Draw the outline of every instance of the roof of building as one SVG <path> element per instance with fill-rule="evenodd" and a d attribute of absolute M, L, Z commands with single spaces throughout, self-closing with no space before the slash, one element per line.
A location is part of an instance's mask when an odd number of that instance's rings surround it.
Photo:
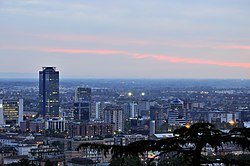
<path fill-rule="evenodd" d="M 244 122 L 244 127 L 249 128 L 250 128 L 250 122 L 248 121 L 249 122 Z"/>
<path fill-rule="evenodd" d="M 174 105 L 179 104 L 183 104 L 183 101 L 178 98 L 177 98 L 173 100 L 172 99 L 171 104 L 176 104 Z"/>
<path fill-rule="evenodd" d="M 154 134 L 153 136 L 157 138 L 158 139 L 167 138 L 174 137 L 173 133 L 164 133 L 160 134 Z"/>

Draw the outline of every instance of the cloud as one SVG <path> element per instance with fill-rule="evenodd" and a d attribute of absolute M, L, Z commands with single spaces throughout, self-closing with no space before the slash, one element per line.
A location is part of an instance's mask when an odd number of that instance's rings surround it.
<path fill-rule="evenodd" d="M 235 49 L 246 50 L 250 50 L 250 45 L 223 45 L 225 46 L 221 46 L 221 48 L 228 49 Z"/>
<path fill-rule="evenodd" d="M 123 55 L 138 59 L 151 59 L 159 61 L 164 61 L 172 63 L 183 63 L 190 64 L 209 65 L 213 65 L 229 67 L 249 68 L 250 68 L 250 63 L 230 62 L 221 61 L 209 60 L 200 59 L 188 58 L 184 58 L 176 56 L 172 56 L 156 54 L 147 54 L 131 53 L 126 51 L 114 50 L 97 50 L 79 49 L 45 49 L 41 51 L 55 53 L 77 54 L 88 54 L 107 55 Z"/>
<path fill-rule="evenodd" d="M 57 41 L 72 42 L 90 42 L 96 44 L 109 43 L 107 44 L 126 46 L 157 46 L 181 48 L 190 49 L 213 49 L 230 50 L 234 49 L 239 50 L 246 51 L 250 50 L 250 45 L 230 44 L 217 43 L 213 42 L 214 43 L 207 41 L 208 42 L 192 41 L 184 42 L 177 39 L 173 40 L 158 40 L 150 39 L 152 40 L 146 39 L 124 38 L 122 38 L 122 39 L 110 36 L 92 35 L 72 34 L 68 34 L 46 33 L 38 34 L 27 32 L 7 32 L 9 31 L 5 29 L 4 34 L 14 35 L 13 36 L 19 35 L 17 36 L 31 37 L 41 39 Z"/>

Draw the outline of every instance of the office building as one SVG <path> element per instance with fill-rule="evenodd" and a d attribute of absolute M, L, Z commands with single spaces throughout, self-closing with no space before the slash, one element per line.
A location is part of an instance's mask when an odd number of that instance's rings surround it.
<path fill-rule="evenodd" d="M 55 67 L 43 67 L 43 71 L 39 71 L 39 110 L 41 115 L 45 118 L 54 117 L 58 117 L 59 115 L 59 72 L 58 70 L 57 72 Z"/>
<path fill-rule="evenodd" d="M 86 88 L 78 87 L 75 92 L 74 112 L 74 120 L 79 121 L 89 121 L 91 116 L 91 88 Z"/>
<path fill-rule="evenodd" d="M 75 102 L 74 105 L 74 120 L 77 121 L 88 121 L 90 120 L 90 116 L 91 106 L 90 102 Z"/>
<path fill-rule="evenodd" d="M 170 103 L 170 110 L 168 110 L 168 123 L 171 125 L 184 125 L 186 124 L 187 116 L 187 111 L 184 107 L 184 101 L 181 100 L 177 98 L 173 100 Z"/>
<path fill-rule="evenodd" d="M 5 125 L 18 126 L 16 125 L 20 126 L 20 124 L 23 120 L 23 99 L 15 100 L 4 100 L 0 99 L 0 125 Z"/>
<path fill-rule="evenodd" d="M 151 121 L 155 121 L 155 125 L 157 131 L 165 121 L 166 120 L 164 116 L 163 115 L 163 106 L 157 104 L 153 106 L 150 106 L 150 119 Z"/>

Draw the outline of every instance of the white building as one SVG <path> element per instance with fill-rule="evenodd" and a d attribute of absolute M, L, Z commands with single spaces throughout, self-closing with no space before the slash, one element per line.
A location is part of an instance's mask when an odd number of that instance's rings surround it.
<path fill-rule="evenodd" d="M 150 135 L 151 135 L 155 134 L 156 130 L 156 127 L 155 120 L 151 120 L 153 121 L 150 121 Z"/>
<path fill-rule="evenodd" d="M 24 155 L 20 155 L 22 156 L 19 155 L 17 156 L 9 156 L 4 158 L 3 161 L 3 165 L 6 165 L 20 162 L 22 159 L 28 159 L 28 156 Z"/>
<path fill-rule="evenodd" d="M 66 130 L 66 125 L 67 121 L 62 118 L 56 117 L 53 118 L 46 121 L 46 123 L 45 128 L 47 129 L 56 130 L 54 131 L 59 131 L 61 132 Z"/>
<path fill-rule="evenodd" d="M 130 113 L 130 118 L 134 118 L 139 116 L 139 112 L 138 105 L 136 102 L 134 102 L 130 103 L 131 110 Z"/>
<path fill-rule="evenodd" d="M 36 144 L 31 145 L 29 144 L 19 144 L 17 147 L 18 155 L 26 155 L 31 157 L 31 152 L 30 154 L 31 149 L 37 148 L 39 146 Z"/>
<path fill-rule="evenodd" d="M 240 113 L 238 112 L 233 112 L 217 111 L 210 111 L 208 114 L 208 122 L 211 123 L 219 122 L 220 123 L 224 122 L 228 123 L 233 120 L 234 122 L 235 120 L 235 122 L 240 120 Z"/>

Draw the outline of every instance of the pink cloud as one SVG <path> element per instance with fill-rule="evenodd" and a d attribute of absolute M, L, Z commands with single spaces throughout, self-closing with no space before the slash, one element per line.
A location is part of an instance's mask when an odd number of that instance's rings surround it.
<path fill-rule="evenodd" d="M 230 49 L 237 49 L 246 50 L 250 50 L 250 46 L 246 45 L 224 45 L 226 46 L 222 46 L 221 48 Z"/>
<path fill-rule="evenodd" d="M 250 63 L 230 62 L 221 61 L 209 60 L 200 59 L 188 58 L 184 58 L 176 56 L 172 56 L 153 54 L 144 54 L 132 53 L 124 51 L 114 50 L 95 50 L 75 49 L 46 49 L 42 51 L 56 53 L 81 54 L 89 54 L 108 55 L 125 55 L 133 58 L 140 59 L 151 59 L 160 61 L 164 61 L 172 63 L 177 63 L 196 64 L 213 65 L 222 66 L 231 67 L 250 68 Z"/>
<path fill-rule="evenodd" d="M 174 63 L 180 63 L 197 64 L 214 65 L 223 66 L 232 67 L 249 68 L 250 68 L 250 63 L 228 62 L 216 61 L 212 60 L 196 59 L 192 59 L 176 57 L 172 56 L 157 55 L 152 58 L 159 60 L 162 60 Z"/>
<path fill-rule="evenodd" d="M 115 50 L 103 50 L 83 49 L 60 49 L 62 48 L 56 49 L 50 48 L 46 49 L 39 47 L 28 47 L 18 46 L 14 47 L 12 46 L 2 45 L 1 44 L 0 49 L 12 50 L 31 51 L 39 51 L 53 53 L 77 54 L 87 54 L 108 55 L 117 55 L 128 56 L 132 58 L 139 59 L 148 59 L 160 61 L 164 61 L 172 63 L 179 63 L 194 64 L 213 65 L 230 67 L 249 68 L 250 68 L 250 63 L 233 62 L 225 61 L 208 60 L 196 58 L 185 58 L 178 56 L 172 56 L 156 54 L 148 54 L 132 53 L 127 51 Z"/>

